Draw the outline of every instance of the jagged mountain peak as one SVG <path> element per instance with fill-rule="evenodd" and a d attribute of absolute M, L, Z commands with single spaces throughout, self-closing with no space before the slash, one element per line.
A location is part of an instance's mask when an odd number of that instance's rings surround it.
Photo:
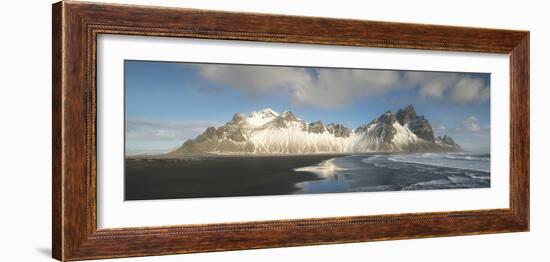
<path fill-rule="evenodd" d="M 419 137 L 425 140 L 433 142 L 435 141 L 435 136 L 434 138 L 433 130 L 427 119 L 422 115 L 418 115 L 413 105 L 411 104 L 402 109 L 399 109 L 396 114 L 396 119 L 401 125 L 406 127 Z"/>
<path fill-rule="evenodd" d="M 261 110 L 252 112 L 250 115 L 251 117 L 256 116 L 265 116 L 270 117 L 268 116 L 274 117 L 279 116 L 279 113 L 278 113 L 272 109 L 268 107 Z"/>
<path fill-rule="evenodd" d="M 383 113 L 378 119 L 379 122 L 383 122 L 383 123 L 392 125 L 397 121 L 395 116 L 391 111 L 387 111 Z"/>
<path fill-rule="evenodd" d="M 352 130 L 349 128 L 341 124 L 339 124 L 331 123 L 326 126 L 326 130 L 330 133 L 337 137 L 342 137 L 347 138 L 351 136 Z"/>
<path fill-rule="evenodd" d="M 238 123 L 242 122 L 246 120 L 247 116 L 241 113 L 235 113 L 233 116 L 232 120 L 230 122 L 234 123 Z"/>
<path fill-rule="evenodd" d="M 406 122 L 417 117 L 416 111 L 413 105 L 411 104 L 408 105 L 402 109 L 399 109 L 396 114 L 396 116 L 401 125 L 405 125 Z"/>
<path fill-rule="evenodd" d="M 445 148 L 450 149 L 454 151 L 463 151 L 462 147 L 455 142 L 451 137 L 446 134 L 443 137 L 439 136 L 435 138 L 435 143 Z"/>
<path fill-rule="evenodd" d="M 432 131 L 428 121 L 424 117 L 416 115 L 413 105 L 409 105 L 395 114 L 390 111 L 385 112 L 367 124 L 353 130 L 337 123 L 333 123 L 326 125 L 320 121 L 307 123 L 292 112 L 286 111 L 280 114 L 268 108 L 253 112 L 247 116 L 238 112 L 228 123 L 218 128 L 210 127 L 202 134 L 195 138 L 186 142 L 172 154 L 246 154 L 250 153 L 263 154 L 293 154 L 324 153 L 354 153 L 377 152 L 421 152 L 444 151 L 459 151 L 463 149 L 458 145 L 447 135 L 434 139 Z"/>
<path fill-rule="evenodd" d="M 278 128 L 282 129 L 287 128 L 297 128 L 305 130 L 307 129 L 306 126 L 307 126 L 306 122 L 289 111 L 286 111 L 276 117 L 268 123 L 267 123 L 265 127 L 268 128 Z"/>
<path fill-rule="evenodd" d="M 303 120 L 296 116 L 293 112 L 289 111 L 285 111 L 278 117 L 285 119 L 285 120 L 294 121 L 303 121 Z"/>
<path fill-rule="evenodd" d="M 456 142 L 451 138 L 453 137 L 451 137 L 446 134 L 443 137 L 439 136 L 436 138 L 439 140 L 450 144 L 454 144 Z"/>
<path fill-rule="evenodd" d="M 317 134 L 323 133 L 327 130 L 322 121 L 318 121 L 310 123 L 309 123 L 308 127 L 308 131 L 311 133 L 319 133 Z"/>
<path fill-rule="evenodd" d="M 266 108 L 261 110 L 252 112 L 246 119 L 247 124 L 250 126 L 255 127 L 259 127 L 264 125 L 281 115 L 275 111 L 270 108 Z"/>

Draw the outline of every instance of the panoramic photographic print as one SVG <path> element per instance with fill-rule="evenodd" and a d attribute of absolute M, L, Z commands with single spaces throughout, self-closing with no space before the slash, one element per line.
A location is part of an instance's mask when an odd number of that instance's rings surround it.
<path fill-rule="evenodd" d="M 483 188 L 490 188 L 490 73 L 445 72 L 229 64 L 192 63 L 127 60 L 124 64 L 125 92 L 125 200 L 139 200 L 331 193 Z"/>

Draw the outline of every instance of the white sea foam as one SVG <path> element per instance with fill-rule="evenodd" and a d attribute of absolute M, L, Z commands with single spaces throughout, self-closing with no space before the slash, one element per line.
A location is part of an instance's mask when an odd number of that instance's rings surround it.
<path fill-rule="evenodd" d="M 472 178 L 477 179 L 486 180 L 490 180 L 490 176 L 481 176 L 470 173 L 466 173 L 464 174 Z"/>
<path fill-rule="evenodd" d="M 317 165 L 297 168 L 294 171 L 304 171 L 314 173 L 325 179 L 305 182 L 298 184 L 302 191 L 313 192 L 362 192 L 408 190 L 418 190 L 464 188 L 477 188 L 490 186 L 490 173 L 481 171 L 467 170 L 472 168 L 464 163 L 462 167 L 452 161 L 470 162 L 474 164 L 489 166 L 489 162 L 481 160 L 453 159 L 444 158 L 449 153 L 431 153 L 427 154 L 403 155 L 375 155 L 371 156 L 355 155 L 340 157 L 324 161 Z M 424 160 L 420 163 L 409 161 L 396 161 L 400 160 L 409 160 L 414 156 Z"/>
<path fill-rule="evenodd" d="M 490 172 L 490 157 L 482 157 L 471 155 L 467 155 L 467 153 L 462 153 L 458 154 L 454 153 L 443 153 L 439 154 L 433 153 L 425 153 L 423 154 L 411 154 L 393 155 L 387 159 L 391 161 L 410 163 L 434 166 L 452 168 L 485 172 Z"/>
<path fill-rule="evenodd" d="M 349 169 L 336 165 L 334 162 L 335 158 L 327 160 L 326 160 L 322 162 L 317 165 L 295 168 L 294 171 L 309 172 L 311 172 L 325 178 L 335 176 L 338 171 L 344 171 Z"/>
<path fill-rule="evenodd" d="M 486 157 L 478 157 L 465 155 L 455 154 L 449 154 L 444 156 L 444 158 L 448 159 L 459 160 L 464 160 L 481 161 L 490 161 L 490 158 Z"/>
<path fill-rule="evenodd" d="M 451 184 L 451 181 L 447 179 L 439 179 L 435 180 L 431 180 L 429 181 L 416 183 L 405 187 L 401 190 L 416 190 L 420 189 L 439 188 L 444 188 L 450 184 Z"/>
<path fill-rule="evenodd" d="M 458 176 L 452 175 L 447 178 L 452 181 L 454 183 L 461 183 L 470 181 L 470 179 L 462 176 Z"/>

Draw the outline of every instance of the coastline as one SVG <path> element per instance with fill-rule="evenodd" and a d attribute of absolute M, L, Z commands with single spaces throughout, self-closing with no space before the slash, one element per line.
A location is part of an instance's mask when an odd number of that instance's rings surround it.
<path fill-rule="evenodd" d="M 126 158 L 125 163 L 125 201 L 141 200 L 257 196 L 328 193 L 391 191 L 490 187 L 490 172 L 470 169 L 474 162 L 462 162 L 462 167 L 456 165 L 459 158 L 476 159 L 480 156 L 451 157 L 447 166 L 432 158 L 447 157 L 439 154 L 364 153 L 362 154 L 314 154 L 302 155 L 288 154 L 247 156 L 243 155 L 220 155 L 152 158 L 148 157 Z M 429 163 L 417 161 L 411 161 L 410 157 L 426 157 L 438 163 Z M 407 157 L 399 161 L 394 161 L 393 154 Z M 490 154 L 486 161 L 480 164 L 490 163 Z"/>

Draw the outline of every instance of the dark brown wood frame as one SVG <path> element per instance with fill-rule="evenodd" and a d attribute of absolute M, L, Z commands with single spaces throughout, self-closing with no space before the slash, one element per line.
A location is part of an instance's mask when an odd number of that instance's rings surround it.
<path fill-rule="evenodd" d="M 261 248 L 448 236 L 529 231 L 529 32 L 504 30 L 413 24 L 242 13 L 223 12 L 187 9 L 74 2 L 60 2 L 53 5 L 53 45 L 52 49 L 53 71 L 53 139 L 53 257 L 60 260 L 76 260 Z M 111 229 L 97 229 L 96 221 L 96 42 L 98 34 L 138 35 L 279 42 L 432 50 L 481 52 L 509 54 L 510 61 L 510 207 L 506 209 L 345 217 L 254 222 Z"/>

